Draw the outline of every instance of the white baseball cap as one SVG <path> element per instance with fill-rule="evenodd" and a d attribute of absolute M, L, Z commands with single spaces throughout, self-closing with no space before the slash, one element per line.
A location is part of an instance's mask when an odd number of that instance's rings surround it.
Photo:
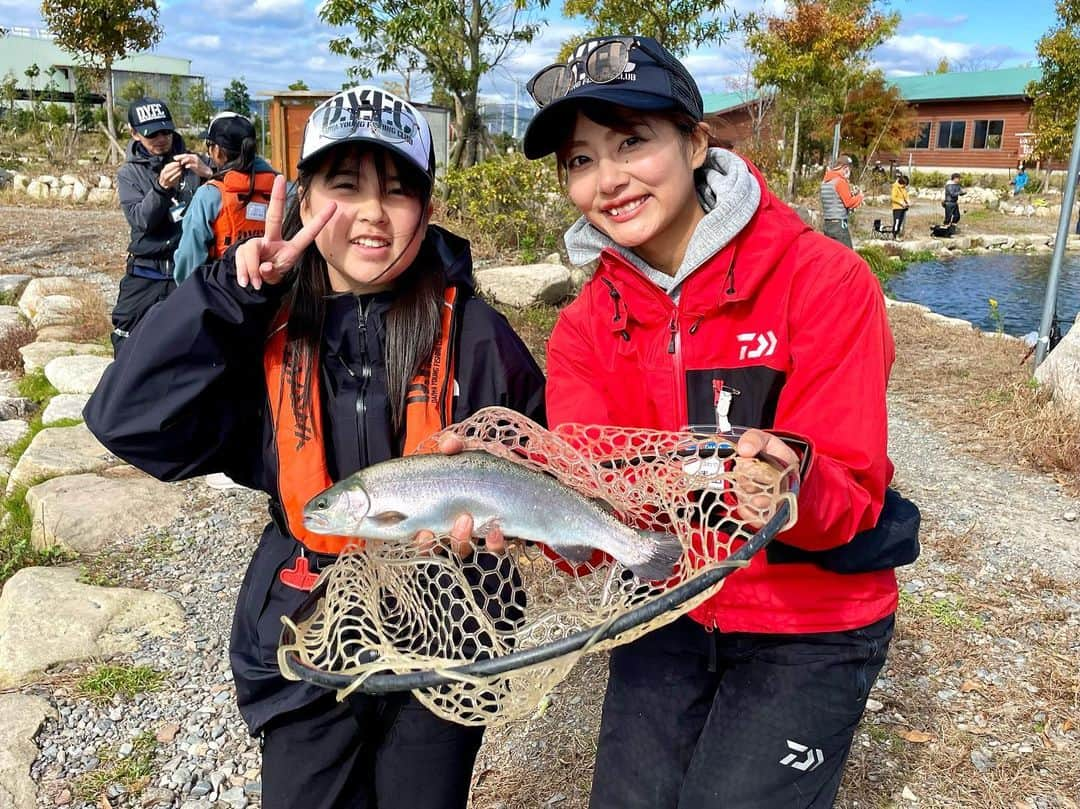
<path fill-rule="evenodd" d="M 410 103 L 383 89 L 370 86 L 357 86 L 340 92 L 315 108 L 307 120 L 298 165 L 302 169 L 311 167 L 314 160 L 331 148 L 343 143 L 363 141 L 379 145 L 399 155 L 415 166 L 431 182 L 434 176 L 434 154 L 430 127 L 418 110 Z"/>

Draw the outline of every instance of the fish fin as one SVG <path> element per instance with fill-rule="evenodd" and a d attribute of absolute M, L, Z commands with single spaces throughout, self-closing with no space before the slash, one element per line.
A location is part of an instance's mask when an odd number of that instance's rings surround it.
<path fill-rule="evenodd" d="M 675 534 L 663 532 L 637 531 L 649 543 L 646 552 L 646 559 L 639 563 L 628 566 L 636 577 L 644 581 L 660 581 L 669 577 L 678 561 L 683 557 L 683 544 Z"/>

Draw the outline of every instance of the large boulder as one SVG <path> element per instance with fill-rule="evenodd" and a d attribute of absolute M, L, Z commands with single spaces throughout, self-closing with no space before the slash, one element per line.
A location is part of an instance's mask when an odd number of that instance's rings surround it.
<path fill-rule="evenodd" d="M 1070 330 L 1035 370 L 1035 379 L 1050 389 L 1053 399 L 1074 412 L 1080 415 L 1080 314 Z"/>
<path fill-rule="evenodd" d="M 7 688 L 36 679 L 50 666 L 63 662 L 103 657 L 136 651 L 145 636 L 163 637 L 181 632 L 185 624 L 183 611 L 175 601 L 164 595 L 126 588 L 98 587 L 79 583 L 80 570 L 68 567 L 37 567 L 22 569 L 9 579 L 0 595 L 0 688 Z"/>
<path fill-rule="evenodd" d="M 82 412 L 89 398 L 90 394 L 58 394 L 51 398 L 42 415 L 42 423 L 46 426 L 50 426 L 66 420 L 82 421 L 83 417 Z"/>
<path fill-rule="evenodd" d="M 36 435 L 17 462 L 8 479 L 6 490 L 8 495 L 20 486 L 27 486 L 59 476 L 92 472 L 120 465 L 120 461 L 101 445 L 84 424 L 74 426 L 43 429 Z"/>
<path fill-rule="evenodd" d="M 28 433 L 30 429 L 29 424 L 25 421 L 18 418 L 0 421 L 0 452 L 5 452 L 13 445 L 24 438 Z"/>
<path fill-rule="evenodd" d="M 8 305 L 0 305 L 0 341 L 7 341 L 21 335 L 19 342 L 32 339 L 33 335 L 28 323 L 23 317 L 17 307 Z"/>
<path fill-rule="evenodd" d="M 107 544 L 118 539 L 165 527 L 182 515 L 186 498 L 180 487 L 160 482 L 130 467 L 119 467 L 100 474 L 84 474 L 56 477 L 27 490 L 26 502 L 32 517 L 32 542 L 36 548 L 59 547 L 82 555 L 93 555 L 102 551 Z"/>
<path fill-rule="evenodd" d="M 13 273 L 9 274 L 0 275 L 0 293 L 9 294 L 13 296 L 19 296 L 27 283 L 33 279 L 33 276 L 22 274 Z"/>
<path fill-rule="evenodd" d="M 0 715 L 5 718 L 0 724 L 0 809 L 37 809 L 37 785 L 30 774 L 32 764 L 38 756 L 38 748 L 33 740 L 46 718 L 57 718 L 57 712 L 47 701 L 39 697 L 15 693 L 0 695 Z"/>
<path fill-rule="evenodd" d="M 104 372 L 113 361 L 111 357 L 83 355 L 57 357 L 49 361 L 43 370 L 46 378 L 60 393 L 89 394 L 95 390 Z"/>
<path fill-rule="evenodd" d="M 94 343 L 39 340 L 18 348 L 23 360 L 24 372 L 28 374 L 42 368 L 55 357 L 76 355 L 112 356 L 111 348 L 101 343 Z"/>
<path fill-rule="evenodd" d="M 33 279 L 27 284 L 19 299 L 18 304 L 19 309 L 28 320 L 33 321 L 38 312 L 43 298 L 56 295 L 62 295 L 81 299 L 91 295 L 101 297 L 94 285 L 88 282 L 62 276 L 52 276 Z"/>
<path fill-rule="evenodd" d="M 573 289 L 569 270 L 561 264 L 532 264 L 532 265 L 498 267 L 475 271 L 475 276 L 480 289 L 499 303 L 522 308 L 538 303 L 557 304 L 569 296 Z"/>

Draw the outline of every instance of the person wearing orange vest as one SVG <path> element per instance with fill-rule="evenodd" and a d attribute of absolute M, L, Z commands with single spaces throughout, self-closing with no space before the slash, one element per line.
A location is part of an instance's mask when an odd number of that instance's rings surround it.
<path fill-rule="evenodd" d="M 407 453 L 437 429 L 492 404 L 509 407 L 544 423 L 543 373 L 504 318 L 474 293 L 469 242 L 429 223 L 435 162 L 430 128 L 413 105 L 379 88 L 356 87 L 339 93 L 311 112 L 302 142 L 296 193 L 286 205 L 285 179 L 278 176 L 272 188 L 263 235 L 228 249 L 220 260 L 200 266 L 162 305 L 154 308 L 100 383 L 85 410 L 86 425 L 110 451 L 161 480 L 176 480 L 218 472 L 269 495 L 270 518 L 241 585 L 233 622 L 230 657 L 240 712 L 252 733 L 262 737 L 262 805 L 268 809 L 360 809 L 464 809 L 482 730 L 443 721 L 408 694 L 377 696 L 356 693 L 339 703 L 334 692 L 281 677 L 276 658 L 282 616 L 293 614 L 307 598 L 318 573 L 334 562 L 343 540 L 306 533 L 301 522 L 302 504 L 325 487 L 369 465 Z M 480 569 L 495 570 L 505 558 L 483 550 L 475 555 Z M 470 529 L 455 526 L 456 541 Z"/>
<path fill-rule="evenodd" d="M 849 226 L 849 213 L 863 203 L 863 195 L 850 182 L 852 159 L 846 155 L 842 155 L 832 163 L 824 175 L 820 188 L 824 234 L 849 248 L 853 247 Z"/>
<path fill-rule="evenodd" d="M 174 258 L 173 279 L 180 285 L 200 265 L 220 258 L 232 244 L 263 234 L 267 207 L 276 172 L 270 164 L 256 153 L 256 131 L 250 119 L 233 112 L 222 112 L 212 120 L 205 134 L 208 153 L 215 172 L 212 178 L 196 192 L 182 221 L 182 233 Z"/>

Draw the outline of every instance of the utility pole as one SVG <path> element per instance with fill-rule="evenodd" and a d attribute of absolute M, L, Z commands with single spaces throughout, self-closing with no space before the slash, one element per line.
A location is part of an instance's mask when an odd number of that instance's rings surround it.
<path fill-rule="evenodd" d="M 518 139 L 519 103 L 519 94 L 520 84 L 518 80 L 514 79 L 515 92 L 514 99 L 513 122 L 513 137 L 515 141 Z"/>
<path fill-rule="evenodd" d="M 1077 173 L 1080 169 L 1080 110 L 1078 112 L 1072 145 L 1070 161 L 1062 197 L 1061 208 L 1051 264 L 1035 356 L 1036 367 L 1044 360 L 1049 350 L 1049 336 L 1056 313 L 1056 305 L 1060 275 L 1077 186 Z"/>

